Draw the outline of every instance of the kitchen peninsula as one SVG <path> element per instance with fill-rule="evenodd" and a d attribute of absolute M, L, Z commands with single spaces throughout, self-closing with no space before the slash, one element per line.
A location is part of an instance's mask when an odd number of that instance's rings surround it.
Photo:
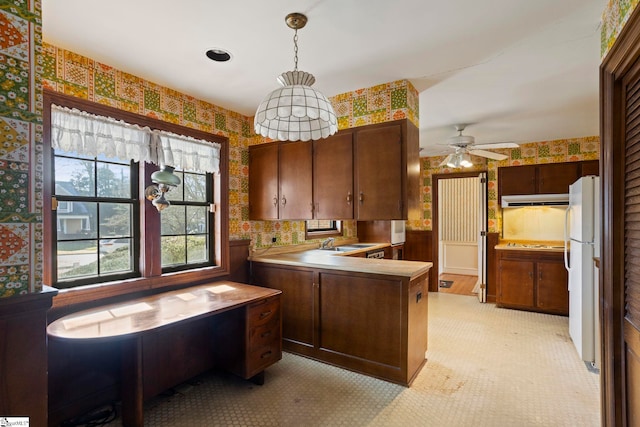
<path fill-rule="evenodd" d="M 402 385 L 409 386 L 426 361 L 428 276 L 432 264 L 427 262 L 401 261 L 355 257 L 356 253 L 323 250 L 308 246 L 295 252 L 278 253 L 266 250 L 251 255 L 252 284 L 282 290 L 283 349 L 287 351 Z"/>

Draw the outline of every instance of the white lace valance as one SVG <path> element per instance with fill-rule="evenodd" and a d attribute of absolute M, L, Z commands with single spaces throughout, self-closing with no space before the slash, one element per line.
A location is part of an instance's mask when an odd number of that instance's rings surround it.
<path fill-rule="evenodd" d="M 124 160 L 143 161 L 159 165 L 168 165 L 184 170 L 203 172 L 219 173 L 220 144 L 135 125 L 108 117 L 95 115 L 78 110 L 52 105 L 51 118 L 51 143 L 53 148 L 68 152 L 89 156 L 103 156 Z"/>

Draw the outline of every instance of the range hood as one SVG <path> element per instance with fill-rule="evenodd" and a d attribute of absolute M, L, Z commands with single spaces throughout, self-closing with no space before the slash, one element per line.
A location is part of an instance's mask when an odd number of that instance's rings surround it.
<path fill-rule="evenodd" d="M 565 194 L 542 194 L 520 195 L 503 195 L 501 203 L 502 208 L 510 208 L 532 206 L 567 206 L 569 203 L 569 193 Z"/>

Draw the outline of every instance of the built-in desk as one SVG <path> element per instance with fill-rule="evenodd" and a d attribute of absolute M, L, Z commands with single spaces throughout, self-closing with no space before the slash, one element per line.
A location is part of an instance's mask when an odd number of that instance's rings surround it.
<path fill-rule="evenodd" d="M 173 370 L 171 366 L 159 366 L 158 358 L 154 351 L 157 334 L 167 329 L 182 326 L 186 322 L 211 320 L 211 336 L 203 338 L 203 346 L 215 347 L 216 364 L 245 378 L 257 378 L 257 382 L 262 381 L 265 368 L 281 359 L 281 338 L 280 291 L 272 289 L 225 281 L 186 288 L 77 312 L 63 317 L 51 323 L 47 329 L 50 339 L 71 342 L 78 340 L 100 342 L 112 340 L 119 341 L 122 349 L 121 395 L 124 426 L 143 426 L 143 400 L 159 392 L 156 378 L 162 369 Z"/>

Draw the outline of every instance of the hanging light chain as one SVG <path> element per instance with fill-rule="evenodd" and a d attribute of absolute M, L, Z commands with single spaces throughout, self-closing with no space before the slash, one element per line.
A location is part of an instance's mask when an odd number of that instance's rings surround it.
<path fill-rule="evenodd" d="M 298 42 L 297 27 L 295 30 L 293 39 L 294 43 L 294 71 L 297 71 L 298 69 L 298 47 L 297 40 Z"/>

